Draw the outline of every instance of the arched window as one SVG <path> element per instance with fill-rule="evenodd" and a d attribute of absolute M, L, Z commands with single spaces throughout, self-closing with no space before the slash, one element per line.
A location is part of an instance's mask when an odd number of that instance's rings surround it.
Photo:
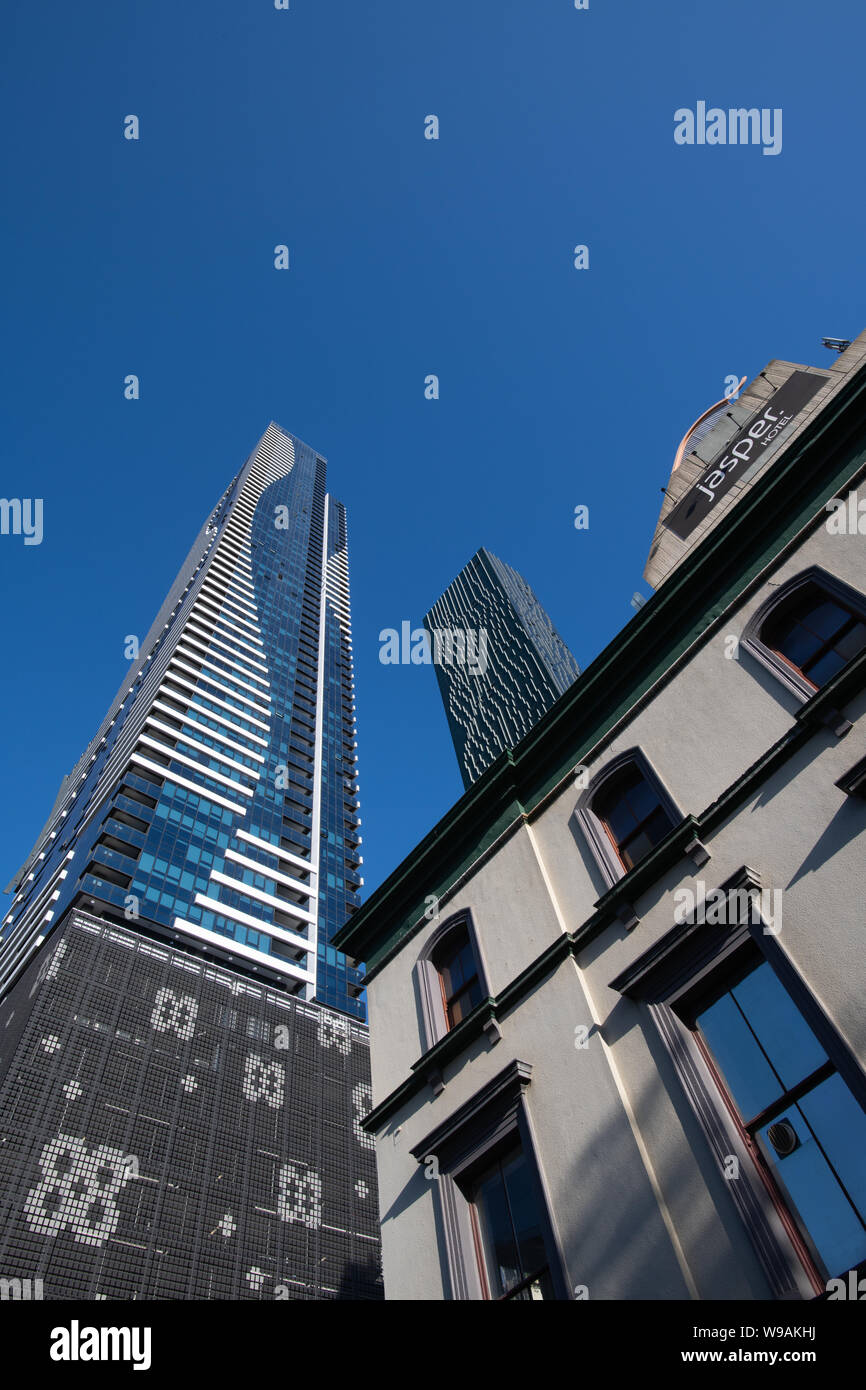
<path fill-rule="evenodd" d="M 416 964 L 416 970 L 421 1006 L 423 1040 L 425 1051 L 460 1024 L 489 993 L 485 968 L 470 913 L 466 910 L 450 918 L 439 927 L 428 940 Z"/>
<path fill-rule="evenodd" d="M 605 829 L 625 869 L 630 869 L 654 847 L 668 832 L 674 823 L 663 805 L 658 791 L 647 779 L 637 765 L 632 763 L 607 780 L 593 800 L 593 810 Z"/>
<path fill-rule="evenodd" d="M 674 802 L 639 750 L 635 749 L 616 758 L 595 776 L 578 803 L 575 814 L 607 884 L 612 885 L 650 852 L 682 818 Z"/>
<path fill-rule="evenodd" d="M 762 626 L 760 637 L 767 646 L 776 651 L 817 688 L 824 684 L 866 645 L 866 622 L 839 599 L 831 596 L 817 583 L 810 581 L 770 614 Z"/>
<path fill-rule="evenodd" d="M 477 960 L 466 922 L 451 931 L 431 958 L 438 975 L 447 1025 L 449 1030 L 455 1027 L 483 998 Z"/>
<path fill-rule="evenodd" d="M 743 632 L 742 645 L 802 699 L 807 699 L 839 672 L 851 659 L 866 648 L 866 598 L 855 590 L 816 567 L 793 579 L 757 611 Z"/>

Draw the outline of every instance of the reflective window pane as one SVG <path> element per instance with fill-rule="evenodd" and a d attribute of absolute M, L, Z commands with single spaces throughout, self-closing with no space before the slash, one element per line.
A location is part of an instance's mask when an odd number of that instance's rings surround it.
<path fill-rule="evenodd" d="M 667 834 L 671 827 L 671 818 L 660 802 L 657 791 L 637 767 L 632 766 L 625 769 L 600 790 L 593 803 L 593 812 L 603 821 L 626 868 L 631 868 L 642 858 Z"/>
<path fill-rule="evenodd" d="M 792 1088 L 826 1062 L 826 1053 L 770 965 L 764 962 L 731 991 L 786 1089 Z"/>
<path fill-rule="evenodd" d="M 835 650 L 847 661 L 859 653 L 866 645 L 866 624 L 858 622 L 834 643 Z"/>
<path fill-rule="evenodd" d="M 845 1272 L 866 1256 L 866 1234 L 808 1125 L 800 1107 L 793 1106 L 785 1114 L 784 1119 L 796 1135 L 797 1147 L 785 1157 L 777 1153 L 769 1137 L 774 1125 L 765 1126 L 757 1135 L 772 1172 L 790 1207 L 799 1216 L 830 1276 Z"/>
<path fill-rule="evenodd" d="M 836 650 L 832 649 L 825 653 L 817 660 L 808 667 L 805 673 L 814 684 L 819 687 L 827 683 L 847 662 Z"/>
<path fill-rule="evenodd" d="M 529 1168 L 522 1153 L 517 1155 L 508 1163 L 502 1166 L 522 1268 L 525 1275 L 532 1273 L 546 1264 L 545 1250 Z"/>
<path fill-rule="evenodd" d="M 517 1148 L 509 1153 L 477 1181 L 473 1190 L 472 1199 L 477 1218 L 490 1294 L 494 1298 L 511 1295 L 522 1301 L 555 1297 L 547 1265 L 539 1212 L 528 1163 L 521 1149 Z"/>
<path fill-rule="evenodd" d="M 827 640 L 834 636 L 848 620 L 849 616 L 848 612 L 835 602 L 828 599 L 815 605 L 803 618 L 804 623 L 823 640 Z"/>
<path fill-rule="evenodd" d="M 816 653 L 821 644 L 820 639 L 799 623 L 793 622 L 787 630 L 781 634 L 779 644 L 780 648 L 790 661 L 801 667 Z"/>
<path fill-rule="evenodd" d="M 434 957 L 434 964 L 440 975 L 448 1024 L 452 1028 L 463 1019 L 480 1000 L 482 996 L 475 955 L 467 930 L 449 936 L 441 952 Z"/>
<path fill-rule="evenodd" d="M 623 797 L 605 804 L 603 815 L 612 833 L 617 841 L 621 841 L 636 828 L 635 818 L 628 803 Z"/>
<path fill-rule="evenodd" d="M 746 1125 L 770 1105 L 776 1107 L 773 1120 L 753 1132 L 782 1196 L 810 1238 L 828 1277 L 843 1273 L 866 1257 L 866 1113 L 838 1073 L 826 1074 L 830 1064 L 825 1050 L 766 960 L 696 1019 L 718 1065 L 724 1081 Z M 789 1094 L 805 1082 L 809 1087 L 797 1104 Z M 823 1069 L 823 1080 L 815 1077 Z"/>
<path fill-rule="evenodd" d="M 697 1022 L 721 1071 L 725 1082 L 742 1116 L 747 1119 L 758 1114 L 782 1094 L 783 1088 L 758 1044 L 730 992 L 698 1016 Z"/>
<path fill-rule="evenodd" d="M 478 1214 L 488 1280 L 491 1296 L 495 1298 L 501 1296 L 522 1279 L 516 1242 L 509 1214 L 506 1192 L 498 1164 L 493 1173 L 481 1181 L 476 1192 L 475 1203 Z"/>
<path fill-rule="evenodd" d="M 762 638 L 802 671 L 812 683 L 819 687 L 826 683 L 855 655 L 866 645 L 866 624 L 841 601 L 829 597 L 817 583 L 810 583 L 796 593 L 784 606 L 783 610 L 769 617 L 762 632 Z"/>
<path fill-rule="evenodd" d="M 801 1100 L 800 1108 L 815 1134 L 830 1163 L 838 1175 L 861 1219 L 866 1221 L 866 1114 L 839 1075 L 835 1074 Z"/>
<path fill-rule="evenodd" d="M 636 821 L 640 821 L 646 818 L 658 804 L 658 797 L 655 791 L 646 780 L 642 778 L 628 791 L 628 801 Z"/>

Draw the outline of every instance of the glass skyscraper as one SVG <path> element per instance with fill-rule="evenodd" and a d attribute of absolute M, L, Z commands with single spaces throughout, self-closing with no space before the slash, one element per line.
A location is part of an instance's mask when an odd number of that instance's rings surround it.
<path fill-rule="evenodd" d="M 144 642 L 131 644 L 132 666 L 94 739 L 61 787 L 52 814 L 12 886 L 15 898 L 2 926 L 0 962 L 0 1130 L 15 1137 L 0 1153 L 0 1271 L 44 1280 L 47 1296 L 172 1297 L 379 1297 L 375 1176 L 370 1144 L 358 1121 L 370 1102 L 362 974 L 329 944 L 359 902 L 361 858 L 345 508 L 327 494 L 325 459 L 272 423 L 205 522 Z M 87 1263 L 98 1248 L 100 1274 Z"/>
<path fill-rule="evenodd" d="M 102 725 L 74 771 L 65 779 L 52 814 L 14 885 L 18 892 L 3 925 L 0 985 L 8 985 L 41 937 L 73 902 L 111 920 L 142 922 L 250 963 L 305 999 L 318 999 L 362 1020 L 361 976 L 327 945 L 359 901 L 361 861 L 345 510 L 326 494 L 324 459 L 273 424 L 208 518 Z"/>
<path fill-rule="evenodd" d="M 524 577 L 484 548 L 480 548 L 425 616 L 424 622 L 431 639 L 432 658 L 464 784 L 467 789 L 504 749 L 514 747 L 579 675 L 579 667 Z"/>

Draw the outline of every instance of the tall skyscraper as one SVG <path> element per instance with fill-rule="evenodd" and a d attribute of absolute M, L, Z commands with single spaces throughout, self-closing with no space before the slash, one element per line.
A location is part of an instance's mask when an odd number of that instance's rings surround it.
<path fill-rule="evenodd" d="M 431 638 L 433 661 L 464 783 L 467 789 L 504 749 L 515 746 L 579 675 L 579 667 L 528 584 L 518 572 L 481 547 L 423 619 Z"/>
<path fill-rule="evenodd" d="M 133 664 L 95 737 L 61 788 L 51 815 L 18 876 L 0 947 L 0 1130 L 9 1141 L 0 1147 L 0 1273 L 44 1279 L 45 1297 L 379 1297 L 375 1174 L 368 1140 L 358 1124 L 370 1097 L 362 976 L 329 942 L 359 902 L 360 841 L 345 508 L 326 493 L 325 459 L 273 423 L 208 517 L 144 642 L 126 639 Z"/>

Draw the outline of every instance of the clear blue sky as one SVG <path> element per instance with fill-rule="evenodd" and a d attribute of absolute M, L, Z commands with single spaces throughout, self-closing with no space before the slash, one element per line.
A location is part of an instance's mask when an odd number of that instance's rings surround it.
<path fill-rule="evenodd" d="M 328 456 L 330 491 L 348 505 L 367 888 L 379 883 L 458 797 L 462 786 L 432 668 L 379 664 L 379 629 L 414 624 L 481 543 L 524 574 L 583 666 L 629 621 L 675 447 L 689 422 L 723 393 L 726 375 L 755 375 L 772 356 L 829 366 L 821 335 L 855 336 L 865 325 L 862 90 L 866 16 L 861 0 L 595 1 L 582 13 L 568 0 L 298 0 L 282 13 L 268 0 L 6 1 L 1 21 L 6 354 L 2 385 L 3 496 L 44 498 L 43 544 L 2 536 L 2 883 L 20 864 L 50 808 L 60 780 L 91 738 L 124 672 L 123 636 L 144 635 L 198 527 L 272 418 Z M 783 152 L 774 158 L 753 147 L 676 147 L 673 111 L 697 104 L 783 108 Z M 126 374 L 141 376 L 141 400 L 123 400 Z M 273 269 L 275 244 L 290 245 L 291 270 Z M 590 270 L 573 269 L 572 247 L 590 245 Z M 139 142 L 123 139 L 123 116 L 140 117 Z M 426 374 L 440 375 L 441 399 L 424 400 Z M 590 505 L 590 531 L 573 528 L 578 503 Z M 439 115 L 440 141 L 424 140 L 426 115 Z"/>

